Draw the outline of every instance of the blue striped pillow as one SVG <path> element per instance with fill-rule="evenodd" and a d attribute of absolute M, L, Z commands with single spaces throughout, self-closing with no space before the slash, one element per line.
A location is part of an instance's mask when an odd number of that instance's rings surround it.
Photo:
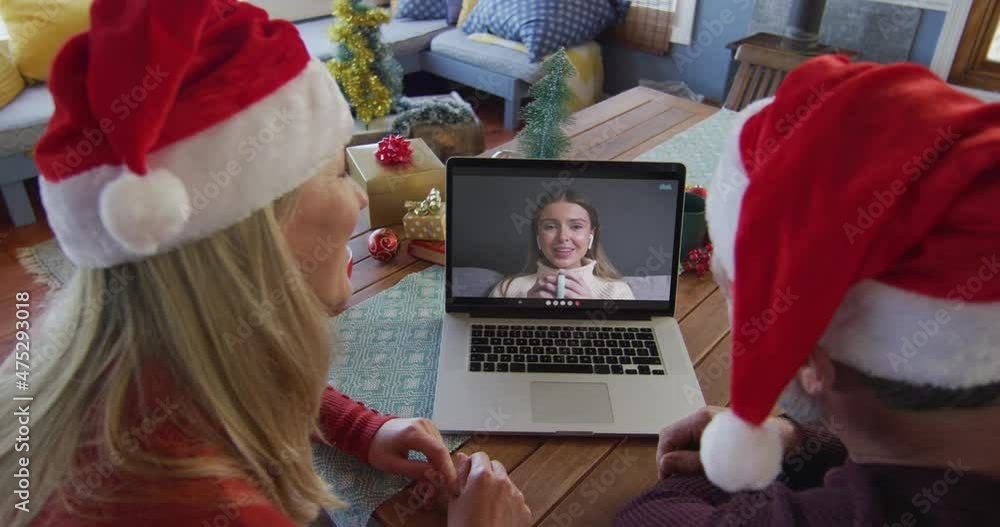
<path fill-rule="evenodd" d="M 531 62 L 535 62 L 563 47 L 570 47 L 592 39 L 611 25 L 623 20 L 630 2 L 623 0 L 480 0 L 472 11 L 461 29 L 466 33 L 486 32 L 508 40 L 521 41 L 528 49 Z"/>
<path fill-rule="evenodd" d="M 445 0 L 400 0 L 395 15 L 396 18 L 404 18 L 416 20 L 421 20 L 444 19 L 447 13 L 447 9 Z"/>

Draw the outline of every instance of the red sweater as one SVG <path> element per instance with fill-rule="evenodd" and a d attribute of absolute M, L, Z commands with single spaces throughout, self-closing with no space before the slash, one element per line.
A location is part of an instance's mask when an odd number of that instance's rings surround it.
<path fill-rule="evenodd" d="M 53 497 L 31 525 L 46 527 L 97 527 L 124 526 L 173 527 L 177 526 L 210 527 L 221 525 L 240 527 L 294 527 L 295 523 L 265 499 L 250 482 L 238 480 L 189 480 L 182 482 L 170 482 L 169 496 L 177 496 L 178 500 L 167 499 L 157 503 L 124 503 L 100 506 L 99 513 L 104 520 L 99 522 L 71 514 L 59 499 Z M 366 462 L 369 447 L 374 436 L 383 424 L 395 416 L 378 414 L 329 386 L 323 394 L 319 420 L 321 429 L 326 438 L 340 449 Z M 84 499 L 89 491 L 107 485 L 117 485 L 113 475 L 102 467 L 95 466 L 85 472 L 85 481 L 72 481 L 68 492 L 77 497 L 83 497 L 88 510 L 96 510 Z M 227 504 L 208 508 L 184 502 L 184 498 L 196 498 L 221 489 Z M 162 426 L 153 434 L 160 434 L 171 427 Z"/>
<path fill-rule="evenodd" d="M 914 467 L 858 464 L 848 461 L 846 449 L 835 436 L 814 427 L 802 427 L 803 447 L 787 454 L 782 474 L 776 482 L 759 492 L 726 493 L 702 476 L 675 476 L 661 481 L 654 487 L 625 506 L 614 520 L 617 527 L 724 526 L 758 527 L 831 527 L 854 526 L 893 527 L 950 526 L 1000 526 L 1000 512 L 995 503 L 1000 493 L 1000 481 L 980 475 L 957 459 L 948 468 Z"/>

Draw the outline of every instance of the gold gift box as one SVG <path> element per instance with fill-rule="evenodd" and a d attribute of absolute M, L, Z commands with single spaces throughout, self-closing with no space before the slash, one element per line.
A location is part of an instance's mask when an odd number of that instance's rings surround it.
<path fill-rule="evenodd" d="M 407 211 L 402 220 L 405 234 L 407 239 L 414 240 L 427 240 L 446 241 L 445 226 L 445 217 L 446 206 L 442 203 L 440 211 L 426 215 L 418 215 L 413 210 Z"/>
<path fill-rule="evenodd" d="M 427 196 L 431 188 L 445 189 L 445 167 L 421 139 L 414 139 L 410 141 L 413 154 L 410 163 L 393 165 L 383 165 L 376 160 L 374 155 L 377 149 L 377 144 L 355 146 L 347 148 L 348 173 L 367 191 L 369 202 L 368 213 L 369 225 L 372 229 L 401 223 L 402 218 L 406 210 L 404 206 L 407 201 L 421 201 Z M 442 190 L 442 199 L 446 198 Z"/>

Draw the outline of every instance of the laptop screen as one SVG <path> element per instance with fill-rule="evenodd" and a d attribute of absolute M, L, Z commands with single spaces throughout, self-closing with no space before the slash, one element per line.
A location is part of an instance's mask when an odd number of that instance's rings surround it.
<path fill-rule="evenodd" d="M 453 158 L 448 165 L 447 210 L 447 305 L 452 311 L 475 307 L 554 311 L 597 310 L 603 312 L 636 310 L 673 314 L 684 180 L 684 165 L 669 163 L 554 161 Z"/>

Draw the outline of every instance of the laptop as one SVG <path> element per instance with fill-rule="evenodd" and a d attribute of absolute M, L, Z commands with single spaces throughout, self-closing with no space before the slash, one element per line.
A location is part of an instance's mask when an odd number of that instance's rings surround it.
<path fill-rule="evenodd" d="M 483 432 L 503 434 L 626 435 L 656 435 L 662 427 L 684 417 L 706 404 L 674 314 L 686 167 L 678 163 L 452 158 L 447 162 L 446 271 L 445 312 L 432 420 L 445 432 Z"/>

